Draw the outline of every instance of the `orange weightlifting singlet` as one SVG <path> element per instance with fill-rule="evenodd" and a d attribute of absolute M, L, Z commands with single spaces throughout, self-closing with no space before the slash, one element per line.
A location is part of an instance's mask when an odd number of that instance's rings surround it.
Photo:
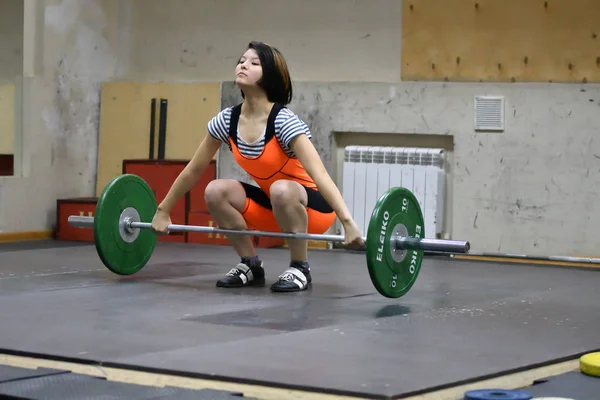
<path fill-rule="evenodd" d="M 308 203 L 306 208 L 308 216 L 308 233 L 322 234 L 333 224 L 336 217 L 334 212 L 319 192 L 314 182 L 305 170 L 298 159 L 289 156 L 282 148 L 275 135 L 275 119 L 283 105 L 275 103 L 270 113 L 265 133 L 265 144 L 262 153 L 257 157 L 247 157 L 240 152 L 237 143 L 238 122 L 241 110 L 241 104 L 232 108 L 229 129 L 229 146 L 236 161 L 254 180 L 260 186 L 258 187 L 241 182 L 246 191 L 246 202 L 243 215 L 250 229 L 269 231 L 281 231 L 273 214 L 269 196 L 271 185 L 278 180 L 289 180 L 297 182 L 304 187 L 307 193 Z"/>

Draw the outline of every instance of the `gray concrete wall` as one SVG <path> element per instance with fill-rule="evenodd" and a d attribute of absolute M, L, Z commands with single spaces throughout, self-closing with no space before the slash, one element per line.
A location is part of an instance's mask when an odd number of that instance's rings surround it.
<path fill-rule="evenodd" d="M 23 71 L 23 76 L 18 77 L 17 112 L 23 117 L 17 122 L 15 144 L 17 151 L 17 177 L 0 177 L 0 233 L 52 229 L 55 223 L 56 199 L 95 195 L 99 125 L 100 86 L 102 82 L 115 80 L 158 81 L 218 81 L 231 79 L 236 58 L 242 53 L 250 40 L 269 41 L 278 46 L 288 59 L 296 79 L 397 81 L 400 76 L 400 25 L 401 3 L 393 0 L 377 0 L 378 8 L 360 0 L 337 0 L 324 3 L 319 0 L 295 1 L 260 0 L 249 2 L 242 0 L 170 0 L 168 5 L 158 0 L 18 0 L 24 3 L 24 63 L 14 67 Z M 16 206 L 28 209 L 26 213 L 15 213 Z"/>
<path fill-rule="evenodd" d="M 94 195 L 99 119 L 100 83 L 120 79 L 179 81 L 224 81 L 223 107 L 239 101 L 239 94 L 232 85 L 234 62 L 250 40 L 265 40 L 279 47 L 288 60 L 296 85 L 296 98 L 291 107 L 311 126 L 317 147 L 336 180 L 341 174 L 340 148 L 352 143 L 403 146 L 444 146 L 450 151 L 446 229 L 451 238 L 471 240 L 474 250 L 522 253 L 599 255 L 593 240 L 598 230 L 598 178 L 600 171 L 600 150 L 597 138 L 600 91 L 598 85 L 423 83 L 401 82 L 401 1 L 387 0 L 282 1 L 270 0 L 172 0 L 167 7 L 162 0 L 25 0 L 23 79 L 19 82 L 18 109 L 22 116 L 17 126 L 21 134 L 16 143 L 22 154 L 17 177 L 0 177 L 0 233 L 51 229 L 55 222 L 56 198 Z M 502 133 L 478 133 L 473 130 L 473 97 L 478 94 L 506 95 L 507 129 Z M 228 153 L 220 153 L 219 170 L 222 177 L 238 176 Z M 19 206 L 28 211 L 15 212 Z"/>
<path fill-rule="evenodd" d="M 110 22 L 116 19 L 116 0 L 105 1 L 83 0 L 46 0 L 37 2 L 25 1 L 25 14 L 27 37 L 24 44 L 27 48 L 22 77 L 18 83 L 17 109 L 22 116 L 18 131 L 21 149 L 17 159 L 17 177 L 0 177 L 0 233 L 53 229 L 56 216 L 56 199 L 62 198 L 94 195 L 96 167 L 100 91 L 100 83 L 114 77 L 117 60 L 110 33 L 115 26 Z"/>
<path fill-rule="evenodd" d="M 129 0 L 131 16 L 130 37 L 131 42 L 130 65 L 124 77 L 139 80 L 173 80 L 216 81 L 233 79 L 235 63 L 249 41 L 256 40 L 268 42 L 279 48 L 286 58 L 296 79 L 312 81 L 396 81 L 400 80 L 401 22 L 402 2 L 397 0 L 301 0 L 169 0 L 168 5 L 162 0 Z"/>
<path fill-rule="evenodd" d="M 341 145 L 372 143 L 379 146 L 384 141 L 393 146 L 447 147 L 447 142 L 437 135 L 452 136 L 450 155 L 446 228 L 451 238 L 470 241 L 475 251 L 539 254 L 564 254 L 597 255 L 596 237 L 600 218 L 600 205 L 596 200 L 600 191 L 600 135 L 597 122 L 600 111 L 600 85 L 520 84 L 417 83 L 318 83 L 300 82 L 295 84 L 296 98 L 290 107 L 308 123 L 315 137 L 314 142 L 326 165 L 339 184 L 343 159 L 340 155 Z M 506 98 L 506 131 L 501 133 L 475 132 L 473 127 L 474 113 L 474 99 L 475 95 L 500 95 Z M 248 179 L 237 167 L 228 150 L 221 148 L 219 166 L 220 177 Z M 230 82 L 223 87 L 223 108 L 240 101 L 238 89 Z M 386 141 L 380 134 L 390 134 Z"/>

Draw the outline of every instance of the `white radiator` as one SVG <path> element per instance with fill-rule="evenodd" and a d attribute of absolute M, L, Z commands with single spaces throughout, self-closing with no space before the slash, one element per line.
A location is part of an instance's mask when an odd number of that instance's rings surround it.
<path fill-rule="evenodd" d="M 404 148 L 392 147 L 348 146 L 345 150 L 343 170 L 342 195 L 362 233 L 365 237 L 371 215 L 378 198 L 387 190 L 392 187 L 403 187 L 412 191 L 418 200 L 424 216 L 425 226 L 425 238 L 435 238 L 442 234 L 445 191 L 444 150 L 433 148 Z"/>

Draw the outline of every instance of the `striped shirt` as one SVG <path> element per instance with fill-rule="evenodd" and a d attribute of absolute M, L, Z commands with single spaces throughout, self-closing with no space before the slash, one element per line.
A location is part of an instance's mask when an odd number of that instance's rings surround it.
<path fill-rule="evenodd" d="M 295 155 L 289 146 L 292 139 L 298 135 L 303 134 L 307 135 L 310 140 L 312 138 L 311 133 L 308 127 L 297 115 L 287 108 L 282 108 L 275 119 L 275 136 L 279 142 L 283 150 L 291 157 L 295 157 Z M 230 121 L 233 106 L 223 110 L 210 120 L 208 124 L 208 132 L 214 138 L 228 144 Z M 254 143 L 247 143 L 239 134 L 238 129 L 238 147 L 240 152 L 247 157 L 257 157 L 262 153 L 265 143 L 265 130 L 262 134 Z"/>

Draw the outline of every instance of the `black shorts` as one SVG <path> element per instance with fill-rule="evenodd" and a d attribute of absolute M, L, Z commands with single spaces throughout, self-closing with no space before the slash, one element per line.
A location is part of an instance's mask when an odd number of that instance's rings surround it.
<path fill-rule="evenodd" d="M 322 213 L 332 213 L 333 210 L 319 191 L 302 185 L 307 194 L 308 203 L 306 207 Z M 271 202 L 268 196 L 263 192 L 261 188 L 244 182 L 240 182 L 245 189 L 246 197 L 254 201 L 261 206 L 270 210 L 272 210 Z"/>

